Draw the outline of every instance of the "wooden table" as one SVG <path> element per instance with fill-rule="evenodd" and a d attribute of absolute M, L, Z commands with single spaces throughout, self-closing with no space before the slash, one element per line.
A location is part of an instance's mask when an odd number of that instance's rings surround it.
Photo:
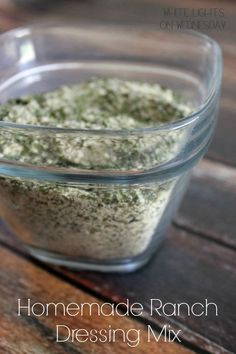
<path fill-rule="evenodd" d="M 1 2 L 0 9 L 1 30 L 30 22 L 46 22 L 63 18 L 89 23 L 127 23 L 138 24 L 145 27 L 159 25 L 162 7 L 215 8 L 224 7 L 226 26 L 224 31 L 206 32 L 218 40 L 223 50 L 225 66 L 218 127 L 213 141 L 205 159 L 194 170 L 189 189 L 161 248 L 151 262 L 140 271 L 127 275 L 100 274 L 93 272 L 76 272 L 43 264 L 31 258 L 11 236 L 10 232 L 1 225 L 0 249 L 0 353 L 19 354 L 89 353 L 112 354 L 127 352 L 144 353 L 236 353 L 236 202 L 236 103 L 235 98 L 236 88 L 236 7 L 234 1 L 169 1 L 142 0 L 111 2 L 105 1 L 71 1 L 61 2 L 60 6 L 36 13 L 25 9 L 8 8 L 7 1 Z M 87 316 L 67 317 L 63 318 L 63 322 L 71 327 L 95 328 L 99 329 L 111 325 L 128 330 L 130 328 L 139 329 L 145 335 L 149 323 L 158 333 L 164 324 L 169 324 L 176 330 L 182 329 L 181 344 L 176 341 L 172 343 L 162 341 L 158 343 L 142 340 L 138 347 L 132 349 L 120 340 L 115 344 L 82 343 L 55 343 L 55 327 L 60 318 L 54 316 L 40 317 L 17 316 L 17 298 L 45 303 L 52 302 L 112 302 L 117 303 L 127 298 L 132 302 L 141 302 L 144 306 L 143 317 L 100 317 L 95 315 L 91 318 Z M 186 302 L 190 304 L 207 300 L 217 303 L 220 316 L 194 317 L 182 316 L 170 317 L 150 316 L 149 309 L 150 298 L 159 298 L 166 302 Z"/>

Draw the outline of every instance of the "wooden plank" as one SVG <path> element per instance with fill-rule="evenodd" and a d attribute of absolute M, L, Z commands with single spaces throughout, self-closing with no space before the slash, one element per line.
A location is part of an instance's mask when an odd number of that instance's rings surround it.
<path fill-rule="evenodd" d="M 96 311 L 92 312 L 92 318 L 87 310 L 82 316 L 64 316 L 63 311 L 59 311 L 56 317 L 53 311 L 49 312 L 49 316 L 43 316 L 37 317 L 33 315 L 27 317 L 27 312 L 22 310 L 21 316 L 17 316 L 17 301 L 21 298 L 21 304 L 30 299 L 32 304 L 38 302 L 45 305 L 51 302 L 57 303 L 62 302 L 65 306 L 70 303 L 74 302 L 79 304 L 87 302 L 90 304 L 95 302 L 101 305 L 100 301 L 72 286 L 7 250 L 0 247 L 0 352 L 6 354 L 37 354 L 41 353 L 48 354 L 61 354 L 67 353 L 74 354 L 78 353 L 85 354 L 91 353 L 98 354 L 115 354 L 127 352 L 132 353 L 144 353 L 189 354 L 194 352 L 184 348 L 178 344 L 161 341 L 157 343 L 153 339 L 148 343 L 146 339 L 147 332 L 145 326 L 127 317 L 121 317 L 117 315 L 108 317 L 97 315 Z M 107 342 L 103 343 L 87 341 L 83 343 L 75 342 L 56 342 L 56 324 L 63 324 L 67 326 L 71 329 L 83 328 L 89 331 L 93 329 L 99 330 L 105 328 L 120 328 L 127 332 L 130 329 L 140 330 L 140 343 L 137 347 L 131 348 L 124 342 L 122 335 L 116 338 L 116 343 L 111 343 Z M 67 335 L 67 333 L 61 333 L 61 335 Z M 134 334 L 132 339 L 135 339 Z"/>
<path fill-rule="evenodd" d="M 236 206 L 236 169 L 204 159 L 193 171 L 192 177 L 189 188 L 177 214 L 175 220 L 176 224 L 189 229 L 232 247 L 236 248 Z"/>
<path fill-rule="evenodd" d="M 207 238 L 212 239 L 229 247 L 236 248 L 236 213 L 235 209 L 236 201 L 236 169 L 228 166 L 213 162 L 205 158 L 193 169 L 192 176 L 189 187 L 186 194 L 174 219 L 175 225 L 191 231 Z"/>
<path fill-rule="evenodd" d="M 172 300 L 178 299 L 183 301 L 194 302 L 203 296 L 214 300 L 226 312 L 220 319 L 219 323 L 213 319 L 206 319 L 205 324 L 209 330 L 207 332 L 198 321 L 177 319 L 177 329 L 186 326 L 184 339 L 207 350 L 213 349 L 223 353 L 224 349 L 219 349 L 217 345 L 221 345 L 226 349 L 231 350 L 235 342 L 230 343 L 233 337 L 231 325 L 236 318 L 231 305 L 236 309 L 233 300 L 234 292 L 235 271 L 232 272 L 235 257 L 235 253 L 206 240 L 197 237 L 190 233 L 186 233 L 174 227 L 168 236 L 167 240 L 153 262 L 138 274 L 138 279 L 136 275 L 128 276 L 104 276 L 109 281 L 103 282 L 104 277 L 99 275 L 91 278 L 91 273 L 81 273 L 77 276 L 71 272 L 66 272 L 67 276 L 107 297 L 112 299 L 123 298 L 133 293 L 134 297 L 141 297 L 141 301 L 152 296 L 168 298 L 170 292 L 173 296 Z M 215 240 L 219 243 L 225 244 L 229 247 L 235 247 L 235 212 L 236 190 L 236 170 L 232 168 L 206 160 L 204 160 L 194 169 L 192 182 L 175 221 L 180 226 L 201 234 L 206 238 Z M 0 234 L 0 239 L 21 250 L 21 246 L 5 234 Z M 145 293 L 140 292 L 142 282 L 146 284 Z M 170 274 L 174 281 L 165 283 L 164 278 L 168 279 Z M 186 273 L 186 269 L 194 269 L 194 274 Z M 161 326 L 160 318 L 154 322 Z M 225 279 L 228 279 L 227 286 L 225 288 Z M 158 282 L 153 284 L 152 278 Z M 178 289 L 182 283 L 181 290 Z M 218 289 L 223 289 L 223 293 Z"/>
<path fill-rule="evenodd" d="M 62 274 L 79 286 L 83 286 L 97 294 L 113 301 L 118 302 L 128 298 L 132 301 L 137 301 L 144 304 L 144 312 L 143 316 L 156 325 L 161 326 L 165 323 L 171 324 L 173 328 L 182 330 L 182 337 L 185 341 L 211 353 L 218 354 L 235 352 L 236 340 L 234 330 L 234 326 L 236 319 L 235 286 L 236 276 L 236 261 L 235 252 L 203 238 L 196 237 L 189 233 L 172 227 L 168 233 L 166 240 L 152 260 L 147 266 L 135 273 L 122 275 L 116 274 L 101 274 L 93 272 L 75 272 L 61 268 L 55 268 L 58 274 Z M 150 318 L 148 305 L 151 298 L 159 298 L 164 302 L 185 302 L 192 304 L 207 299 L 216 303 L 219 309 L 219 317 L 210 316 L 202 318 L 190 317 L 154 317 Z M 10 234 L 0 233 L 1 240 L 22 251 L 21 246 L 12 239 Z"/>
<path fill-rule="evenodd" d="M 234 251 L 220 246 L 213 242 L 193 236 L 189 233 L 173 228 L 169 230 L 167 239 L 162 246 L 157 254 L 147 266 L 135 273 L 128 275 L 101 274 L 93 272 L 75 272 L 64 270 L 63 273 L 77 283 L 83 285 L 100 294 L 116 301 L 127 298 L 133 301 L 138 301 L 144 304 L 146 313 L 145 317 L 160 326 L 165 322 L 170 323 L 177 329 L 182 329 L 182 334 L 184 339 L 214 354 L 235 352 L 236 342 L 235 332 L 236 314 L 235 289 L 236 275 L 236 259 Z M 219 311 L 219 317 L 211 315 L 197 318 L 193 316 L 189 317 L 185 315 L 168 318 L 154 317 L 150 318 L 149 313 L 150 298 L 157 298 L 165 302 L 179 303 L 184 302 L 191 304 L 198 302 L 202 302 L 206 299 L 217 304 Z"/>

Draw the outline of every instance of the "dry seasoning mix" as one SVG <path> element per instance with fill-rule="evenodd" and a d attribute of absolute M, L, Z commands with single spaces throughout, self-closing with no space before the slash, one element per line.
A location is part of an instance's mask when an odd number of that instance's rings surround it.
<path fill-rule="evenodd" d="M 15 224 L 19 225 L 22 238 L 27 244 L 66 255 L 96 259 L 118 259 L 136 256 L 147 248 L 169 200 L 171 192 L 176 181 L 172 180 L 141 186 L 98 186 L 90 185 L 70 186 L 56 183 L 0 177 L 0 192 L 2 196 L 1 211 L 7 221 L 14 214 Z M 87 82 L 71 86 L 64 86 L 52 92 L 11 100 L 0 106 L 0 120 L 15 123 L 77 129 L 100 129 L 123 130 L 152 127 L 184 117 L 190 112 L 189 107 L 180 102 L 180 98 L 171 91 L 158 85 L 117 79 L 93 79 Z M 166 161 L 175 156 L 185 139 L 185 131 L 160 132 L 159 134 L 143 134 L 109 137 L 101 135 L 92 136 L 80 134 L 37 134 L 30 132 L 17 134 L 10 132 L 0 132 L 0 157 L 35 165 L 58 166 L 70 168 L 127 170 L 144 170 Z"/>

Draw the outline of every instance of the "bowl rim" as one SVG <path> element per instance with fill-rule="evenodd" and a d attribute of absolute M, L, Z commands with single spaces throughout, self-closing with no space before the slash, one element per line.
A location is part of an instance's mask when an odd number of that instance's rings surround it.
<path fill-rule="evenodd" d="M 173 130 L 181 128 L 192 123 L 197 120 L 199 120 L 203 111 L 207 108 L 218 92 L 221 84 L 223 62 L 222 61 L 222 52 L 218 43 L 210 37 L 200 32 L 192 30 L 182 30 L 178 32 L 173 32 L 173 34 L 183 35 L 187 35 L 191 37 L 195 37 L 207 43 L 211 46 L 214 57 L 214 69 L 211 81 L 209 92 L 206 98 L 200 106 L 194 111 L 188 115 L 175 121 L 164 123 L 157 126 L 150 126 L 145 128 L 125 129 L 109 129 L 105 128 L 101 129 L 92 129 L 64 128 L 53 126 L 49 126 L 25 124 L 21 124 L 5 121 L 0 121 L 0 128 L 5 128 L 22 129 L 54 133 L 56 134 L 65 133 L 72 134 L 76 133 L 88 135 L 104 135 L 119 136 L 140 135 L 153 134 L 165 130 Z M 9 36 L 14 37 L 21 37 L 25 35 L 30 35 L 34 31 L 38 31 L 42 32 L 46 31 L 66 28 L 68 30 L 78 31 L 83 28 L 83 29 L 89 26 L 73 25 L 48 25 L 42 27 L 38 25 L 29 26 L 12 29 L 0 35 L 0 40 L 9 39 Z M 135 26 L 121 25 L 92 25 L 88 28 L 95 28 L 103 29 L 107 28 L 115 30 L 119 29 L 124 33 L 126 28 L 130 29 L 135 28 Z M 158 34 L 164 31 L 150 25 L 146 30 L 150 32 L 153 28 Z"/>

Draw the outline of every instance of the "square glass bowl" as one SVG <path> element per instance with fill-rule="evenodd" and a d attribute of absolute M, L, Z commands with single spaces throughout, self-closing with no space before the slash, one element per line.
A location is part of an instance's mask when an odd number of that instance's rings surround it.
<path fill-rule="evenodd" d="M 187 186 L 189 171 L 204 154 L 211 140 L 216 122 L 217 106 L 221 82 L 222 66 L 221 50 L 215 41 L 203 35 L 192 32 L 175 33 L 151 31 L 129 27 L 76 27 L 60 26 L 58 27 L 26 28 L 15 29 L 0 36 L 0 102 L 4 102 L 10 98 L 52 90 L 60 85 L 76 83 L 95 77 L 112 77 L 161 84 L 175 91 L 191 109 L 191 114 L 174 122 L 143 129 L 119 130 L 99 129 L 95 130 L 67 129 L 52 127 L 25 125 L 23 115 L 21 124 L 0 121 L 0 213 L 2 218 L 31 254 L 40 260 L 79 269 L 106 271 L 132 271 L 146 263 L 155 252 L 160 243 Z M 55 154 L 56 145 L 67 159 L 69 164 L 61 166 Z M 21 154 L 23 146 L 30 151 L 29 156 Z"/>

